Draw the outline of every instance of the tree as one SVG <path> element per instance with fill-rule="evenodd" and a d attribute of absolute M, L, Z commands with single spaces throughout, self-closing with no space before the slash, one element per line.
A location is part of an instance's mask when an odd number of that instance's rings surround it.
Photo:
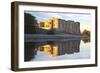
<path fill-rule="evenodd" d="M 90 31 L 85 29 L 82 33 L 83 36 L 88 36 L 89 38 L 90 34 Z"/>
<path fill-rule="evenodd" d="M 36 33 L 37 20 L 36 20 L 35 16 L 30 15 L 32 14 L 24 13 L 24 19 L 25 27 L 24 25 L 25 30 L 25 34 L 29 34 Z"/>

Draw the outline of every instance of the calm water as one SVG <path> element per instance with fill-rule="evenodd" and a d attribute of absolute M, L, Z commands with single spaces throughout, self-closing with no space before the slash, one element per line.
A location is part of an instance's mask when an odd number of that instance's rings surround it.
<path fill-rule="evenodd" d="M 25 46 L 24 46 L 25 48 L 24 55 L 25 53 L 24 57 L 24 61 L 40 61 L 55 60 L 60 60 L 67 59 L 65 60 L 76 59 L 85 59 L 90 58 L 91 49 L 90 46 L 90 42 L 87 40 L 74 40 L 62 39 L 64 40 L 60 39 L 58 40 L 54 39 L 56 40 L 52 39 L 53 40 L 47 39 L 37 39 L 36 41 L 36 39 L 33 41 L 29 41 L 25 42 Z"/>

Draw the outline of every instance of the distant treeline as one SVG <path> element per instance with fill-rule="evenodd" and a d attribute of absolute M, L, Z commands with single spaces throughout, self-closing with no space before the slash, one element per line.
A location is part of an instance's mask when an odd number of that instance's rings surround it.
<path fill-rule="evenodd" d="M 35 31 L 37 23 L 37 21 L 35 17 L 35 16 L 30 15 L 32 14 L 24 13 L 24 19 L 25 27 L 24 25 L 25 31 L 25 33 L 31 33 L 29 34 L 33 33 L 37 32 Z"/>
<path fill-rule="evenodd" d="M 24 19 L 25 27 L 24 25 L 25 31 L 24 33 L 27 34 L 45 34 L 45 33 L 49 34 L 53 34 L 53 31 L 55 30 L 47 30 L 39 28 L 38 27 L 38 23 L 35 16 L 32 15 L 28 13 L 24 13 Z"/>

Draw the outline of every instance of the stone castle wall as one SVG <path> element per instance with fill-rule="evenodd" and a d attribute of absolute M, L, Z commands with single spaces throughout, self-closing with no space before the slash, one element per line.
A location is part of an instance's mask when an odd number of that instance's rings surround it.
<path fill-rule="evenodd" d="M 80 24 L 81 23 L 70 20 L 66 20 L 68 21 L 61 19 L 55 18 L 51 18 L 53 19 L 50 19 L 46 21 L 42 22 L 42 24 L 38 24 L 40 25 L 38 26 L 43 29 L 50 30 L 55 29 L 54 33 L 59 33 L 72 34 L 80 34 Z M 41 25 L 44 27 L 40 27 Z"/>

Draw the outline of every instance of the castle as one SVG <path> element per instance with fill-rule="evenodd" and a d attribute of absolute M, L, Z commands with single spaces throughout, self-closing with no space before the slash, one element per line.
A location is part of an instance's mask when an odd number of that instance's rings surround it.
<path fill-rule="evenodd" d="M 54 33 L 59 33 L 72 34 L 80 34 L 80 24 L 81 23 L 70 20 L 66 20 L 68 21 L 62 19 L 56 18 L 51 18 L 53 19 L 49 19 L 45 21 L 39 23 L 38 27 L 42 29 L 49 30 L 54 30 Z"/>

